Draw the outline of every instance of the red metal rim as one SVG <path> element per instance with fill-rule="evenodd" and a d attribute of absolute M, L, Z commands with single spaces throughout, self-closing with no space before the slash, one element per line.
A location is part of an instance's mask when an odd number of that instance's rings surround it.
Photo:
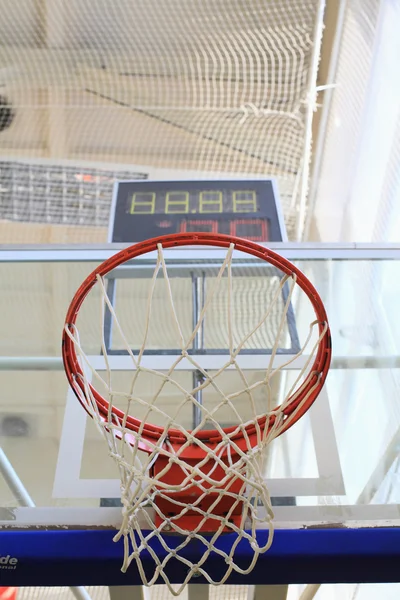
<path fill-rule="evenodd" d="M 323 386 L 329 369 L 331 357 L 331 337 L 326 312 L 321 299 L 315 288 L 303 273 L 289 261 L 276 253 L 256 243 L 232 236 L 207 233 L 183 233 L 157 237 L 131 246 L 119 252 L 96 268 L 84 281 L 77 291 L 68 309 L 65 325 L 73 332 L 80 307 L 91 289 L 96 284 L 98 275 L 103 277 L 115 268 L 127 261 L 157 249 L 157 245 L 161 244 L 164 249 L 182 246 L 200 245 L 227 248 L 233 243 L 236 250 L 244 252 L 273 265 L 288 275 L 296 274 L 298 284 L 308 297 L 314 309 L 319 329 L 319 336 L 327 328 L 319 344 L 313 364 L 300 390 L 296 390 L 288 400 L 288 404 L 284 411 L 284 425 L 282 432 L 288 429 L 304 415 L 318 396 Z M 73 342 L 64 329 L 62 337 L 62 353 L 64 366 L 69 383 L 83 407 L 87 410 L 87 399 L 83 376 Z M 252 446 L 257 445 L 257 428 L 256 422 L 249 424 L 232 438 L 241 449 L 248 449 L 248 438 Z M 146 441 L 154 444 L 164 432 L 164 428 L 145 422 L 142 432 L 143 449 L 146 450 Z M 221 434 L 216 430 L 204 430 L 197 433 L 194 437 L 211 448 L 221 441 Z M 91 390 L 101 416 L 107 419 L 109 406 L 107 400 L 91 385 Z M 178 429 L 170 429 L 168 435 L 170 443 L 178 447 L 187 442 L 187 438 Z M 143 424 L 139 419 L 128 416 L 125 428 L 136 433 Z M 120 422 L 124 416 L 124 412 L 113 406 L 110 413 Z M 257 420 L 261 430 L 265 427 L 267 417 L 263 416 Z M 189 453 L 191 457 L 205 453 L 197 446 L 197 451 L 193 448 Z M 224 428 L 226 434 L 232 433 L 237 427 Z M 295 412 L 304 399 L 306 400 L 299 410 Z M 272 427 L 273 419 L 269 419 L 268 426 Z M 273 412 L 279 411 L 277 407 Z"/>

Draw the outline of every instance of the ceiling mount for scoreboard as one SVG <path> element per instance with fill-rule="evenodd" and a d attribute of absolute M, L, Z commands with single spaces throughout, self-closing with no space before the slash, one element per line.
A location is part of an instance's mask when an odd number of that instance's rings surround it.
<path fill-rule="evenodd" d="M 245 238 L 251 241 L 261 242 L 286 240 L 286 232 L 277 194 L 275 181 L 271 179 L 257 180 L 243 180 L 120 181 L 115 184 L 111 213 L 108 242 L 135 243 L 160 235 L 189 232 L 206 232 L 230 235 Z"/>

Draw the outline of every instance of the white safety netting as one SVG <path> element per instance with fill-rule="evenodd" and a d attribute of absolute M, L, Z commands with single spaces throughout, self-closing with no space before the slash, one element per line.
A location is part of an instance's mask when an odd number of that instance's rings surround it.
<path fill-rule="evenodd" d="M 88 586 L 85 588 L 51 587 L 42 587 L 38 586 L 34 587 L 8 588 L 17 592 L 17 600 L 110 600 L 110 593 L 108 587 L 102 587 Z M 3 597 L 0 593 L 0 600 L 12 600 L 12 596 L 7 597 L 7 592 L 3 592 Z"/>
<path fill-rule="evenodd" d="M 73 0 L 65 4 L 48 2 L 43 10 L 35 0 L 0 0 L 0 220 L 15 223 L 44 223 L 71 227 L 70 241 L 85 242 L 87 233 L 75 227 L 99 227 L 98 240 L 105 239 L 111 193 L 107 179 L 131 176 L 147 177 L 155 175 L 164 177 L 173 170 L 178 178 L 186 172 L 241 175 L 276 176 L 290 237 L 295 236 L 296 222 L 306 193 L 311 145 L 311 123 L 313 114 L 324 2 L 320 0 L 254 0 L 244 3 L 239 0 L 169 0 L 165 2 L 118 0 L 108 4 L 98 0 Z M 34 236 L 46 235 L 35 227 L 24 231 L 27 241 L 42 241 Z"/>
<path fill-rule="evenodd" d="M 400 25 L 400 3 L 380 0 L 349 0 L 338 4 L 339 18 L 328 77 L 331 88 L 324 93 L 324 102 L 315 150 L 314 170 L 309 199 L 310 203 L 305 236 L 329 242 L 397 242 L 400 216 L 398 205 L 400 161 L 400 112 L 397 100 L 400 93 L 400 78 L 396 60 L 400 52 L 398 33 Z"/>
<path fill-rule="evenodd" d="M 297 288 L 296 275 L 281 274 L 280 283 L 271 299 L 267 298 L 258 322 L 239 340 L 233 319 L 235 294 L 232 270 L 233 243 L 229 249 L 207 294 L 197 321 L 189 336 L 183 334 L 162 247 L 159 243 L 154 271 L 146 301 L 143 338 L 138 352 L 133 353 L 107 292 L 105 281 L 98 275 L 97 282 L 101 305 L 100 336 L 104 365 L 100 370 L 94 367 L 81 342 L 77 326 L 67 324 L 65 330 L 72 341 L 82 368 L 79 396 L 82 403 L 95 421 L 119 470 L 123 516 L 121 528 L 114 541 L 124 538 L 124 572 L 134 560 L 145 585 L 153 585 L 161 577 L 174 595 L 178 595 L 193 576 L 203 575 L 209 583 L 219 585 L 225 582 L 233 570 L 245 574 L 253 569 L 259 555 L 271 546 L 273 534 L 273 514 L 265 476 L 266 447 L 293 423 L 319 384 L 319 376 L 308 381 L 317 349 L 327 330 L 326 322 L 319 333 L 319 322 L 312 319 L 298 352 L 276 363 L 283 332 L 287 322 L 287 315 Z M 227 345 L 229 352 L 221 366 L 215 371 L 204 370 L 198 357 L 190 353 L 193 343 L 207 316 L 223 281 L 227 281 L 226 314 L 219 317 L 227 320 Z M 150 368 L 145 362 L 148 334 L 154 314 L 153 303 L 157 279 L 161 272 L 166 293 L 164 303 L 168 309 L 164 315 L 173 323 L 180 351 L 172 360 L 168 372 Z M 265 358 L 265 369 L 258 371 L 256 380 L 249 380 L 245 370 L 240 365 L 240 355 L 246 344 L 269 319 L 286 285 L 288 291 L 271 352 Z M 131 370 L 123 388 L 119 385 L 111 366 L 104 325 L 107 310 L 111 313 L 115 323 L 115 334 L 122 340 L 125 352 L 130 358 Z M 302 359 L 288 386 L 275 395 L 276 383 L 283 370 L 300 358 Z M 172 586 L 170 561 L 178 560 L 188 568 L 186 578 L 178 588 Z M 194 387 L 184 388 L 178 373 L 185 362 L 201 376 Z M 223 557 L 223 567 L 218 579 L 211 577 L 208 568 L 211 555 Z M 230 394 L 224 389 L 223 376 L 231 372 L 238 375 L 239 385 Z M 248 544 L 248 563 L 245 567 L 236 559 L 238 545 Z M 194 542 L 200 543 L 201 550 L 196 561 L 192 563 L 190 550 Z M 192 427 L 185 426 L 188 408 L 197 414 Z M 257 530 L 267 528 L 270 533 L 262 544 L 257 536 Z M 146 394 L 141 393 L 141 377 L 153 380 L 146 387 Z M 227 547 L 220 542 L 227 532 L 234 535 Z M 149 552 L 154 567 L 150 576 L 146 563 Z M 157 435 L 148 434 L 154 427 L 159 426 Z M 224 429 L 221 423 L 228 420 L 232 426 Z M 212 389 L 212 398 L 207 400 L 206 392 Z M 99 406 L 97 394 L 101 394 L 104 399 Z M 141 423 L 133 423 L 132 418 L 140 418 Z M 193 461 L 192 450 L 199 456 Z M 251 289 L 247 300 L 251 306 Z"/>

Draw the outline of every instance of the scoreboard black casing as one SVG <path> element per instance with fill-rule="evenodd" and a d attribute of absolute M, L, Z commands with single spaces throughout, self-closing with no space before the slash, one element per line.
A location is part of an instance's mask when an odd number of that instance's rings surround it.
<path fill-rule="evenodd" d="M 222 180 L 138 181 L 119 181 L 115 182 L 110 218 L 108 241 L 118 243 L 135 243 L 163 235 L 186 232 L 211 232 L 236 236 L 259 242 L 278 242 L 287 240 L 286 231 L 280 205 L 275 181 L 271 179 L 255 180 L 239 179 L 237 180 Z"/>

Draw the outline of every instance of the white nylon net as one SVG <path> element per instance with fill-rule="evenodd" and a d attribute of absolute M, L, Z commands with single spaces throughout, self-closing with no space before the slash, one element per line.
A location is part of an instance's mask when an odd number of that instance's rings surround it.
<path fill-rule="evenodd" d="M 22 222 L 69 227 L 68 241 L 87 242 L 87 232 L 78 227 L 98 227 L 96 242 L 105 239 L 111 195 L 109 179 L 143 177 L 184 176 L 185 172 L 244 175 L 277 176 L 289 234 L 292 238 L 307 177 L 311 146 L 310 132 L 315 100 L 316 75 L 322 30 L 322 0 L 218 0 L 177 0 L 140 2 L 136 0 L 79 0 L 47 2 L 45 8 L 35 0 L 0 0 L 0 220 L 18 224 L 9 241 L 44 242 L 49 233 L 37 227 L 22 228 Z M 11 226 L 2 223 L 0 233 L 3 240 Z"/>
<path fill-rule="evenodd" d="M 312 320 L 299 351 L 277 366 L 275 362 L 296 288 L 296 274 L 282 275 L 273 297 L 267 298 L 258 322 L 238 340 L 234 323 L 234 278 L 232 274 L 233 243 L 227 253 L 207 294 L 195 326 L 188 337 L 183 333 L 162 247 L 158 244 L 157 259 L 146 302 L 144 334 L 139 351 L 134 354 L 107 293 L 105 281 L 98 276 L 97 286 L 100 291 L 101 315 L 101 344 L 105 365 L 103 373 L 94 368 L 80 341 L 77 327 L 66 326 L 66 331 L 73 343 L 82 366 L 83 390 L 80 399 L 96 423 L 119 470 L 123 516 L 121 528 L 114 541 L 123 538 L 125 556 L 122 570 L 126 571 L 132 561 L 136 561 L 144 585 L 153 585 L 160 576 L 174 595 L 178 595 L 193 576 L 203 575 L 213 585 L 223 584 L 233 570 L 245 574 L 252 570 L 260 553 L 267 551 L 273 539 L 273 514 L 265 477 L 266 447 L 292 423 L 318 384 L 318 378 L 302 398 L 306 377 L 310 374 L 314 357 L 328 324 L 319 334 L 318 321 Z M 212 306 L 221 285 L 225 280 L 227 293 L 228 354 L 223 365 L 214 372 L 207 371 L 189 351 Z M 168 311 L 164 314 L 173 323 L 179 343 L 180 353 L 174 357 L 167 373 L 144 365 L 158 274 L 163 275 Z M 246 344 L 269 319 L 281 297 L 285 285 L 288 291 L 271 353 L 267 356 L 265 369 L 259 371 L 257 379 L 250 382 L 238 359 Z M 111 367 L 104 327 L 106 310 L 111 312 L 125 351 L 131 360 L 131 370 L 124 389 L 118 385 Z M 300 357 L 304 360 L 278 403 L 273 391 L 280 372 Z M 182 387 L 179 370 L 185 360 L 201 375 L 201 382 L 189 389 Z M 186 578 L 178 588 L 170 584 L 171 560 L 181 561 L 187 568 Z M 208 574 L 207 561 L 211 555 L 223 556 L 224 562 L 218 580 Z M 227 393 L 222 384 L 222 375 L 231 372 L 238 375 L 239 384 L 234 392 Z M 236 553 L 239 544 L 248 544 L 248 565 L 238 564 Z M 188 408 L 197 410 L 198 420 L 191 429 L 184 425 Z M 201 544 L 201 556 L 197 562 L 191 562 L 189 551 L 195 540 Z M 105 413 L 99 410 L 93 390 L 100 392 L 109 404 Z M 154 564 L 153 574 L 149 575 L 143 561 L 143 552 L 149 552 Z M 256 533 L 261 527 L 270 530 L 265 543 L 260 544 Z M 153 381 L 146 394 L 141 393 L 140 381 L 142 376 Z M 159 437 L 148 437 L 149 422 L 160 426 Z M 212 446 L 200 438 L 206 430 L 215 430 Z M 233 535 L 229 550 L 219 543 L 227 531 Z M 212 388 L 213 402 L 204 402 L 199 394 Z M 129 427 L 129 419 L 140 416 L 142 423 L 135 428 Z M 232 426 L 227 430 L 220 425 L 229 413 Z M 186 454 L 193 449 L 202 453 L 197 461 Z M 172 388 L 175 394 L 173 403 L 165 404 L 165 396 L 171 393 Z M 288 406 L 298 399 L 298 405 L 288 413 Z M 250 288 L 248 298 L 249 311 L 252 305 Z M 112 405 L 122 411 L 117 415 L 112 409 Z M 167 476 L 174 471 L 172 482 Z M 258 421 L 265 417 L 265 425 Z"/>
<path fill-rule="evenodd" d="M 17 592 L 17 600 L 77 600 L 77 598 L 84 600 L 110 600 L 110 593 L 108 587 L 102 587 L 88 586 L 84 588 L 81 596 L 76 590 L 76 588 L 58 587 L 37 587 L 24 587 L 14 588 Z M 8 595 L 2 596 L 0 595 L 0 600 L 9 600 Z"/>

